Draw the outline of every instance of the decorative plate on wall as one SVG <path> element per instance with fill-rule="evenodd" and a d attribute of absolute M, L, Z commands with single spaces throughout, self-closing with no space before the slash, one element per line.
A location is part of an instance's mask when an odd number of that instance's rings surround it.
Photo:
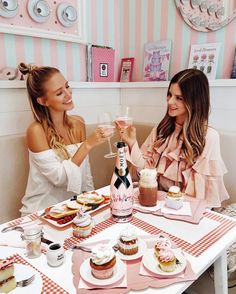
<path fill-rule="evenodd" d="M 77 12 L 75 7 L 71 5 L 64 3 L 62 3 L 58 6 L 57 11 L 57 16 L 59 21 L 62 25 L 66 27 L 70 27 L 74 25 L 74 24 L 77 20 Z"/>
<path fill-rule="evenodd" d="M 35 22 L 39 23 L 43 23 L 47 21 L 50 15 L 50 7 L 47 1 L 45 0 L 29 0 L 27 9 L 30 16 Z"/>
<path fill-rule="evenodd" d="M 4 1 L 0 1 L 0 16 L 7 18 L 11 18 L 15 16 L 18 12 L 19 9 L 18 0 L 2 0 Z"/>

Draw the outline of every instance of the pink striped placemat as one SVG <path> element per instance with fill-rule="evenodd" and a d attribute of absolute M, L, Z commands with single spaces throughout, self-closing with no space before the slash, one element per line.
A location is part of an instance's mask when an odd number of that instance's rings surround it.
<path fill-rule="evenodd" d="M 8 226 L 13 226 L 20 225 L 22 223 L 26 223 L 37 220 L 38 219 L 38 215 L 35 213 L 28 215 L 24 217 L 19 218 L 12 221 L 8 222 Z"/>
<path fill-rule="evenodd" d="M 70 294 L 62 288 L 57 284 L 49 278 L 46 276 L 36 268 L 26 261 L 24 258 L 17 254 L 16 254 L 9 258 L 9 259 L 13 260 L 15 263 L 22 264 L 29 266 L 33 268 L 40 273 L 43 282 L 43 286 L 41 294 Z"/>
<path fill-rule="evenodd" d="M 158 228 L 147 222 L 140 219 L 134 215 L 130 223 L 135 226 L 152 235 L 156 235 L 162 233 L 164 233 L 169 236 L 174 243 L 183 250 L 191 255 L 196 257 L 200 255 L 205 251 L 211 246 L 227 232 L 231 229 L 236 225 L 236 221 L 226 218 L 219 214 L 214 213 L 210 211 L 204 214 L 203 216 L 216 221 L 220 224 L 209 233 L 203 237 L 192 244 L 173 235 L 172 235 L 165 231 Z M 66 250 L 70 246 L 67 244 L 77 244 L 99 233 L 115 224 L 115 222 L 110 218 L 97 224 L 93 230 L 90 236 L 86 238 L 79 238 L 71 237 L 65 240 L 64 247 Z"/>

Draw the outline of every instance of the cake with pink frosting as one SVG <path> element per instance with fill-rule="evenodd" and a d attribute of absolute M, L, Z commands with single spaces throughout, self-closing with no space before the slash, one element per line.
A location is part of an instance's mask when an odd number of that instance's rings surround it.
<path fill-rule="evenodd" d="M 82 207 L 78 212 L 76 216 L 73 220 L 73 224 L 72 226 L 73 230 L 73 234 L 74 236 L 79 238 L 80 237 L 84 238 L 90 235 L 93 227 L 94 222 L 93 221 L 91 216 L 87 211 L 86 213 Z"/>
<path fill-rule="evenodd" d="M 121 253 L 125 255 L 132 255 L 137 253 L 138 251 L 139 242 L 138 239 L 136 232 L 134 231 L 132 227 L 126 227 L 120 234 L 119 238 L 118 239 L 118 248 Z"/>
<path fill-rule="evenodd" d="M 154 249 L 155 251 L 155 255 L 158 256 L 161 249 L 170 248 L 171 248 L 172 244 L 171 246 L 171 240 L 168 238 L 162 235 L 159 235 L 157 238 L 156 242 L 155 243 Z"/>
<path fill-rule="evenodd" d="M 173 251 L 170 249 L 164 248 L 166 249 L 161 249 L 159 253 L 157 258 L 159 263 L 160 269 L 165 272 L 171 272 L 175 270 L 176 266 L 176 258 Z"/>
<path fill-rule="evenodd" d="M 107 279 L 113 276 L 114 268 L 116 264 L 116 257 L 114 249 L 112 247 L 104 245 L 95 246 L 92 250 L 90 261 L 91 271 L 93 276 L 98 279 Z"/>

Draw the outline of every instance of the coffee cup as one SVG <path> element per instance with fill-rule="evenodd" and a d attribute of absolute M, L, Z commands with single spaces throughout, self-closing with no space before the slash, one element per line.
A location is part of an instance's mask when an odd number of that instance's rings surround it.
<path fill-rule="evenodd" d="M 47 250 L 46 255 L 48 265 L 52 266 L 53 267 L 57 267 L 61 265 L 64 261 L 65 257 L 65 254 L 63 246 L 59 243 L 53 243 L 49 245 Z"/>

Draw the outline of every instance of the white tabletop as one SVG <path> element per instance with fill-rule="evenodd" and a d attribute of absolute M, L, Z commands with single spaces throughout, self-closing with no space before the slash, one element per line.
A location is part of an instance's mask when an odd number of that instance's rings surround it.
<path fill-rule="evenodd" d="M 200 250 L 201 254 L 198 256 L 197 244 L 209 235 L 217 228 L 217 218 L 218 214 L 214 212 L 209 212 L 213 217 L 209 218 L 205 217 L 201 220 L 199 224 L 195 224 L 179 221 L 171 220 L 161 216 L 157 216 L 150 214 L 145 214 L 138 212 L 135 215 L 135 219 L 141 220 L 142 222 L 146 222 L 155 227 L 175 237 L 179 240 L 183 240 L 183 244 L 185 244 L 188 249 L 185 253 L 186 258 L 191 264 L 193 271 L 199 276 L 224 253 L 227 248 L 236 240 L 236 226 L 234 226 L 226 232 L 215 242 L 211 240 L 213 243 L 210 247 Z M 20 238 L 20 232 L 14 231 L 6 233 L 0 233 L 0 258 L 5 258 L 15 253 L 21 255 L 32 265 L 55 282 L 64 289 L 71 294 L 77 293 L 72 281 L 73 277 L 71 270 L 72 264 L 71 258 L 73 253 L 69 250 L 66 251 L 66 259 L 63 265 L 54 269 L 47 264 L 45 254 L 42 254 L 39 258 L 29 259 L 24 255 L 25 249 L 16 247 L 22 245 Z M 63 243 L 64 240 L 72 236 L 72 228 L 69 227 L 64 230 L 58 230 L 45 222 L 43 225 L 44 237 L 53 241 Z M 177 293 L 182 293 L 192 282 L 182 282 L 170 285 L 169 287 L 158 288 L 158 293 L 162 294 Z M 105 233 L 101 232 L 94 236 L 88 238 L 85 242 L 89 243 L 97 240 L 100 238 L 112 238 L 111 229 L 107 229 Z M 110 218 L 110 209 L 105 209 L 94 216 L 95 224 Z M 109 194 L 109 186 L 98 190 L 99 193 L 105 194 Z M 140 292 L 156 293 L 156 289 L 149 288 Z M 14 244 L 15 247 L 1 245 L 7 237 L 10 246 Z M 226 216 L 220 216 L 220 218 L 232 222 L 236 221 Z M 114 224 L 120 228 L 124 227 L 124 224 Z M 1 224 L 0 230 L 7 225 Z M 211 237 L 217 239 L 216 235 Z M 148 234 L 146 231 L 142 233 Z M 195 254 L 190 253 L 195 251 Z M 135 292 L 130 290 L 130 293 Z"/>

